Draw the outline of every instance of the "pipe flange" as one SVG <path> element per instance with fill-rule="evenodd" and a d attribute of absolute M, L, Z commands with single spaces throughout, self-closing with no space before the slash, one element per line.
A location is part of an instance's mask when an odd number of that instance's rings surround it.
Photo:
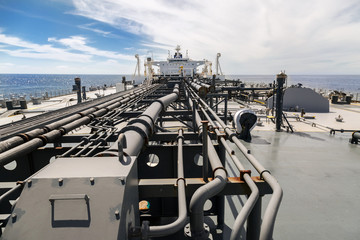
<path fill-rule="evenodd" d="M 128 125 L 131 125 L 135 123 L 140 123 L 146 126 L 147 129 L 149 129 L 149 132 L 152 132 L 153 126 L 150 125 L 146 120 L 138 118 L 137 118 L 135 119 L 134 119 L 130 121 L 129 121 Z"/>
<path fill-rule="evenodd" d="M 123 128 L 119 133 L 119 134 L 124 133 L 127 131 L 131 131 L 130 130 L 134 131 L 138 133 L 144 138 L 146 143 L 148 142 L 148 136 L 146 132 L 145 132 L 140 128 L 136 126 L 127 126 Z"/>
<path fill-rule="evenodd" d="M 50 132 L 52 129 L 53 128 L 50 128 L 47 124 L 43 129 L 45 132 L 46 133 Z"/>
<path fill-rule="evenodd" d="M 162 106 L 162 110 L 165 110 L 165 106 L 163 102 L 157 99 L 158 100 L 154 100 L 154 102 L 157 102 L 161 104 Z"/>
<path fill-rule="evenodd" d="M 65 135 L 67 132 L 65 128 L 63 127 L 61 127 L 58 129 L 61 133 L 61 135 Z"/>
<path fill-rule="evenodd" d="M 101 145 L 106 145 L 107 141 L 106 140 L 102 138 L 103 139 L 100 139 L 96 140 L 95 144 L 101 143 Z"/>
<path fill-rule="evenodd" d="M 76 113 L 80 115 L 80 117 L 82 117 L 86 116 L 84 113 L 80 112 L 78 113 Z"/>
<path fill-rule="evenodd" d="M 39 135 L 38 138 L 39 138 L 43 141 L 43 145 L 46 145 L 48 142 L 48 138 L 47 137 L 43 135 Z"/>
<path fill-rule="evenodd" d="M 46 125 L 43 129 L 45 132 L 46 133 L 50 132 L 52 130 L 47 126 Z"/>
<path fill-rule="evenodd" d="M 21 137 L 24 141 L 25 142 L 29 141 L 31 138 L 29 137 L 30 136 L 25 133 L 22 133 L 15 135 Z"/>
<path fill-rule="evenodd" d="M 83 137 L 82 136 L 81 141 L 84 141 L 84 144 L 87 144 L 89 142 L 89 138 L 87 137 Z"/>
<path fill-rule="evenodd" d="M 152 123 L 152 126 L 156 125 L 155 124 L 154 120 L 148 115 L 146 114 L 142 114 L 138 117 L 142 117 L 143 116 L 149 118 Z"/>

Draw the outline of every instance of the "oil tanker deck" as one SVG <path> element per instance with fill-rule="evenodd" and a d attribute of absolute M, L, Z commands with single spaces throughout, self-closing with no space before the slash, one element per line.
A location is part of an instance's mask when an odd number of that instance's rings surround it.
<path fill-rule="evenodd" d="M 208 61 L 194 61 L 181 55 L 179 47 L 174 56 L 165 61 L 146 60 L 147 78 L 140 86 L 102 98 L 93 103 L 78 105 L 62 109 L 60 114 L 51 114 L 42 122 L 26 120 L 30 126 L 20 130 L 8 130 L 0 145 L 0 217 L 2 239 L 263 239 L 356 239 L 360 222 L 358 215 L 360 208 L 356 197 L 359 193 L 358 174 L 360 170 L 358 141 L 360 137 L 358 122 L 360 110 L 358 105 L 331 105 L 328 113 L 287 112 L 283 83 L 287 76 L 283 73 L 278 74 L 274 86 L 248 87 L 235 82 L 221 81 L 217 75 L 207 78 L 197 74 L 196 69 L 201 65 L 208 66 Z M 264 91 L 273 94 L 273 106 L 264 106 L 261 96 Z M 159 66 L 158 74 L 152 69 Z M 345 120 L 339 121 L 339 114 Z"/>

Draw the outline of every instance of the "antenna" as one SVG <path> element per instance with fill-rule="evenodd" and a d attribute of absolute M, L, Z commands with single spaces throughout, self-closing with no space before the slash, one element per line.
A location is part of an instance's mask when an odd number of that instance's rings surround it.
<path fill-rule="evenodd" d="M 138 54 L 135 54 L 135 58 L 137 59 L 137 64 L 135 68 L 135 71 L 133 75 L 133 80 L 135 80 L 136 72 L 138 72 L 138 76 L 140 76 L 140 59 Z"/>
<path fill-rule="evenodd" d="M 216 75 L 219 75 L 219 71 L 220 69 L 220 74 L 223 75 L 220 65 L 219 58 L 221 57 L 221 53 L 217 53 L 216 62 Z"/>

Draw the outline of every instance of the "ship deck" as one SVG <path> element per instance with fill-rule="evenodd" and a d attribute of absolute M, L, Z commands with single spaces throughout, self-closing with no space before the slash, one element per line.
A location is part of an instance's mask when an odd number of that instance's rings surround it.
<path fill-rule="evenodd" d="M 360 163 L 359 159 L 360 145 L 349 144 L 350 133 L 338 133 L 331 135 L 327 132 L 297 132 L 293 133 L 264 131 L 254 130 L 252 143 L 246 144 L 256 158 L 276 177 L 283 189 L 284 194 L 280 209 L 278 214 L 273 237 L 275 239 L 357 239 L 359 234 L 360 218 L 358 214 L 360 210 L 359 200 L 360 188 L 359 178 L 360 170 Z M 230 229 L 233 217 L 237 212 L 232 205 L 242 205 L 238 197 L 227 197 L 228 210 L 230 214 L 226 214 Z M 234 166 L 230 163 L 227 167 L 230 173 L 237 174 Z"/>
<path fill-rule="evenodd" d="M 302 119 L 298 121 L 296 117 L 288 118 L 289 122 L 293 127 L 294 133 L 284 130 L 280 132 L 275 132 L 275 124 L 263 118 L 263 126 L 256 126 L 252 132 L 252 141 L 244 144 L 272 175 L 276 177 L 284 192 L 282 202 L 278 214 L 273 235 L 273 239 L 357 239 L 359 235 L 360 218 L 358 214 L 360 210 L 359 200 L 360 192 L 360 184 L 359 180 L 360 172 L 360 145 L 348 143 L 352 132 L 336 132 L 330 135 L 330 129 L 359 130 L 360 104 L 354 103 L 350 105 L 338 105 L 330 104 L 330 113 L 305 113 L 310 119 Z M 225 226 L 223 231 L 212 231 L 212 239 L 229 239 L 234 222 L 239 212 L 247 199 L 243 196 L 225 196 Z M 230 177 L 239 177 L 239 172 L 227 154 L 226 168 Z M 244 158 L 239 157 L 246 167 L 256 174 L 256 170 Z M 262 215 L 267 205 L 271 196 L 265 195 L 263 199 Z M 204 221 L 215 229 L 216 219 L 209 217 Z M 237 156 L 243 156 L 233 143 L 227 141 Z M 234 102 L 229 102 L 233 113 L 237 108 L 244 107 Z M 343 116 L 344 122 L 338 122 L 334 119 L 339 115 Z M 246 104 L 253 109 L 262 109 L 256 104 Z M 300 114 L 288 112 L 287 116 L 294 116 Z M 246 239 L 244 230 L 242 238 Z"/>
<path fill-rule="evenodd" d="M 289 122 L 293 128 L 294 132 L 283 130 L 279 132 L 275 132 L 275 125 L 270 118 L 262 114 L 258 114 L 263 124 L 254 128 L 251 142 L 242 142 L 279 183 L 283 191 L 283 198 L 277 216 L 273 235 L 273 239 L 357 239 L 360 233 L 358 226 L 360 225 L 360 206 L 359 202 L 360 190 L 359 176 L 360 172 L 360 144 L 354 144 L 348 143 L 352 133 L 345 130 L 360 130 L 360 104 L 354 103 L 350 105 L 338 105 L 330 104 L 330 113 L 306 113 L 303 119 L 299 113 L 287 112 L 286 114 Z M 222 232 L 216 228 L 216 218 L 207 216 L 204 221 L 211 227 L 211 239 L 229 239 L 235 219 L 247 200 L 245 195 L 226 195 L 225 200 L 225 225 Z M 228 109 L 233 115 L 239 109 L 246 107 L 258 110 L 266 108 L 258 104 L 250 103 L 241 104 L 229 100 Z M 253 176 L 259 176 L 254 169 L 235 145 L 228 140 L 226 141 L 246 168 L 252 171 Z M 225 166 L 229 177 L 239 177 L 238 171 L 227 153 Z M 186 127 L 185 123 L 192 124 L 189 122 L 170 121 L 172 122 L 164 122 L 163 129 L 175 130 Z M 271 196 L 266 194 L 262 199 L 262 210 L 263 214 Z M 163 239 L 184 239 L 183 231 Z M 88 134 L 86 127 L 72 135 Z M 343 122 L 339 122 L 334 119 L 340 115 L 344 118 Z M 125 121 L 116 127 L 120 129 L 126 125 Z M 224 109 L 224 104 L 219 104 L 220 112 Z M 331 135 L 330 130 L 340 130 Z M 244 230 L 242 239 L 246 239 Z M 232 128 L 231 122 L 227 125 Z"/>

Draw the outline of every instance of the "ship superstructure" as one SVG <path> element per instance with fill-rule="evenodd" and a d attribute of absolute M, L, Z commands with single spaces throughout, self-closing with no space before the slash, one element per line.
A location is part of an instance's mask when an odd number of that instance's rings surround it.
<path fill-rule="evenodd" d="M 169 58 L 168 56 L 167 61 L 152 61 L 152 65 L 159 67 L 159 74 L 157 75 L 164 76 L 184 76 L 193 77 L 197 72 L 197 68 L 203 65 L 208 61 L 204 60 L 199 60 L 201 61 L 192 60 L 188 57 L 188 53 L 184 58 L 183 55 L 180 51 L 181 49 L 179 45 L 177 45 L 175 54 L 172 57 L 169 52 Z"/>

